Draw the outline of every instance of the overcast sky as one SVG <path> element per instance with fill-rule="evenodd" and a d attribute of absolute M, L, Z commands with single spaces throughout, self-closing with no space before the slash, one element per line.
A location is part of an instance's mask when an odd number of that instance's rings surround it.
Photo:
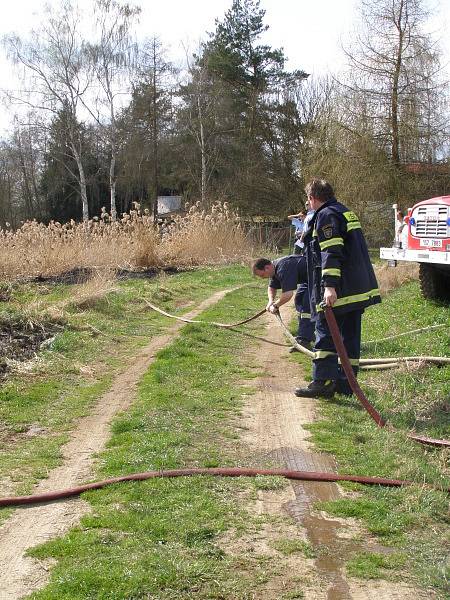
<path fill-rule="evenodd" d="M 341 49 L 341 41 L 347 39 L 355 23 L 359 0 L 261 0 L 261 7 L 266 10 L 265 22 L 270 26 L 266 41 L 274 47 L 282 47 L 289 60 L 287 67 L 291 69 L 299 68 L 313 74 L 322 74 L 339 71 L 345 65 Z M 216 18 L 221 19 L 231 5 L 232 0 L 143 0 L 134 3 L 140 5 L 142 9 L 137 33 L 143 37 L 158 36 L 164 45 L 170 47 L 169 58 L 175 61 L 182 61 L 184 54 L 183 45 L 194 51 L 200 40 L 206 39 L 207 33 L 214 31 Z M 0 27 L 0 35 L 14 31 L 22 35 L 38 25 L 45 0 L 3 0 Z M 433 27 L 436 37 L 441 38 L 446 61 L 450 63 L 450 0 L 428 0 L 434 4 L 434 18 Z M 0 88 L 17 87 L 10 68 L 3 55 L 0 59 Z M 0 117 L 0 133 L 5 130 L 8 110 L 4 108 Z M 78 0 L 78 4 L 82 9 L 89 6 L 91 0 Z M 54 6 L 58 4 L 58 0 L 49 0 L 48 4 Z"/>

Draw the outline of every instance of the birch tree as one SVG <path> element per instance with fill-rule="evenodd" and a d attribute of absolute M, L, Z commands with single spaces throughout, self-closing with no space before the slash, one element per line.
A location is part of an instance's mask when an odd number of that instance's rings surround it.
<path fill-rule="evenodd" d="M 205 206 L 208 195 L 208 187 L 212 172 L 218 156 L 218 150 L 215 141 L 219 133 L 220 118 L 218 114 L 221 104 L 221 87 L 214 82 L 206 66 L 200 61 L 194 57 L 194 63 L 186 53 L 187 69 L 191 80 L 185 85 L 181 86 L 180 92 L 184 105 L 179 114 L 179 126 L 185 129 L 194 141 L 199 153 L 199 176 L 197 175 L 198 169 L 194 168 L 193 177 L 199 180 L 200 199 Z M 186 160 L 192 158 L 187 155 Z"/>
<path fill-rule="evenodd" d="M 84 47 L 79 27 L 80 19 L 70 2 L 62 2 L 59 12 L 53 13 L 47 6 L 43 25 L 38 29 L 32 31 L 28 39 L 22 39 L 14 34 L 3 38 L 3 42 L 7 49 L 9 57 L 18 65 L 24 68 L 23 90 L 19 98 L 11 95 L 11 100 L 46 112 L 50 115 L 55 115 L 64 110 L 69 116 L 66 126 L 66 133 L 70 148 L 77 165 L 77 176 L 82 204 L 82 220 L 89 220 L 89 209 L 83 160 L 83 146 L 76 127 L 81 101 L 87 90 L 89 84 L 86 74 Z"/>
<path fill-rule="evenodd" d="M 130 70 L 133 64 L 135 55 L 135 48 L 132 42 L 131 28 L 141 9 L 127 4 L 122 5 L 117 0 L 95 0 L 96 26 L 99 32 L 97 43 L 88 45 L 88 53 L 90 57 L 91 66 L 101 93 L 97 96 L 95 108 L 89 103 L 85 103 L 86 108 L 101 128 L 105 141 L 109 144 L 110 158 L 109 172 L 110 190 L 111 214 L 112 221 L 116 220 L 117 215 L 116 198 L 116 186 L 117 182 L 116 165 L 119 144 L 117 122 L 118 98 L 124 91 L 119 87 L 130 83 Z"/>

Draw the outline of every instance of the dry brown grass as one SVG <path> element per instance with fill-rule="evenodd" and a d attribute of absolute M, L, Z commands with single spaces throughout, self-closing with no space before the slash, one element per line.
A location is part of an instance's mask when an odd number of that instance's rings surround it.
<path fill-rule="evenodd" d="M 213 204 L 209 211 L 202 210 L 199 202 L 191 207 L 185 217 L 176 217 L 175 222 L 163 232 L 160 250 L 160 256 L 165 264 L 187 266 L 207 264 L 220 264 L 242 259 L 248 259 L 251 254 L 250 245 L 237 213 L 230 209 L 226 202 Z"/>
<path fill-rule="evenodd" d="M 224 204 L 216 203 L 207 211 L 202 210 L 199 204 L 193 205 L 185 216 L 176 217 L 175 222 L 159 230 L 154 228 L 152 219 L 147 210 L 141 212 L 139 205 L 135 204 L 135 209 L 115 222 L 111 222 L 108 214 L 104 210 L 99 218 L 95 218 L 85 223 L 70 222 L 65 224 L 54 222 L 47 225 L 33 221 L 26 222 L 16 231 L 0 230 L 0 279 L 8 281 L 26 277 L 51 277 L 80 268 L 107 269 L 123 269 L 158 268 L 172 266 L 182 267 L 209 264 L 217 264 L 245 258 L 250 255 L 249 243 L 237 215 Z"/>
<path fill-rule="evenodd" d="M 380 265 L 375 267 L 375 271 L 381 293 L 383 295 L 396 288 L 410 281 L 418 280 L 419 274 L 418 263 L 411 263 L 405 262 L 397 264 L 397 267 L 390 267 L 386 264 Z"/>
<path fill-rule="evenodd" d="M 27 306 L 27 314 L 34 315 L 43 315 L 52 321 L 60 322 L 64 323 L 66 319 L 65 311 L 69 308 L 75 308 L 81 310 L 92 308 L 97 302 L 105 298 L 109 293 L 121 291 L 117 284 L 116 275 L 114 270 L 106 268 L 104 269 L 95 269 L 87 280 L 79 284 L 75 284 L 71 287 L 70 294 L 67 298 L 49 304 L 41 299 L 36 300 Z"/>

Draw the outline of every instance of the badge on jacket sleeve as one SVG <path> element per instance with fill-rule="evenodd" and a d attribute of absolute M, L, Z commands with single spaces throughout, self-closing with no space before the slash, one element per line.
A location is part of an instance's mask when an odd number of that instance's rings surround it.
<path fill-rule="evenodd" d="M 330 224 L 322 227 L 322 231 L 324 236 L 326 239 L 330 239 L 332 237 L 333 233 L 333 228 L 331 224 Z"/>

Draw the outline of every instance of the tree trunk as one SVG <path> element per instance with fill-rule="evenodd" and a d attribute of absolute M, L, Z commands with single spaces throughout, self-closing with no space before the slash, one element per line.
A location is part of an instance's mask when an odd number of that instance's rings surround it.
<path fill-rule="evenodd" d="M 153 185 L 154 189 L 153 193 L 154 197 L 153 214 L 154 224 L 156 225 L 158 221 L 158 203 L 159 181 L 158 146 L 158 133 L 157 110 L 157 79 L 156 72 L 157 68 L 156 45 L 156 41 L 153 39 L 153 78 L 152 101 L 153 105 L 152 118 L 153 140 L 153 164 L 154 168 L 153 179 Z"/>
<path fill-rule="evenodd" d="M 399 122 L 398 108 L 399 100 L 399 82 L 402 65 L 403 55 L 403 49 L 404 35 L 402 23 L 404 5 L 402 0 L 399 8 L 398 19 L 395 24 L 398 32 L 398 46 L 395 66 L 393 74 L 391 105 L 391 119 L 392 141 L 392 158 L 394 165 L 399 166 L 400 162 Z"/>
<path fill-rule="evenodd" d="M 111 156 L 109 177 L 110 185 L 110 191 L 111 213 L 111 219 L 113 222 L 117 220 L 116 197 L 116 186 L 115 167 L 116 159 L 114 150 L 112 150 Z"/>
<path fill-rule="evenodd" d="M 19 162 L 23 180 L 23 195 L 27 212 L 27 218 L 31 219 L 35 216 L 34 212 L 33 195 L 30 184 L 29 177 L 26 165 L 25 153 L 22 144 L 21 134 L 19 130 L 17 137 L 17 145 L 19 153 Z"/>
<path fill-rule="evenodd" d="M 398 87 L 401 61 L 401 57 L 400 55 L 401 51 L 399 48 L 399 53 L 394 74 L 392 90 L 391 107 L 391 119 L 392 141 L 392 151 L 391 149 L 393 163 L 398 166 L 400 162 L 399 135 L 398 98 Z"/>
<path fill-rule="evenodd" d="M 71 145 L 72 151 L 78 168 L 79 174 L 79 178 L 80 192 L 82 204 L 82 217 L 85 222 L 89 220 L 89 211 L 87 193 L 86 181 L 84 169 L 80 156 L 74 144 L 72 142 Z"/>
<path fill-rule="evenodd" d="M 206 169 L 206 154 L 204 134 L 203 119 L 202 109 L 201 105 L 200 96 L 199 94 L 197 98 L 198 110 L 199 121 L 200 127 L 200 140 L 201 162 L 201 197 L 202 205 L 205 206 L 206 196 L 206 184 L 207 180 Z"/>

